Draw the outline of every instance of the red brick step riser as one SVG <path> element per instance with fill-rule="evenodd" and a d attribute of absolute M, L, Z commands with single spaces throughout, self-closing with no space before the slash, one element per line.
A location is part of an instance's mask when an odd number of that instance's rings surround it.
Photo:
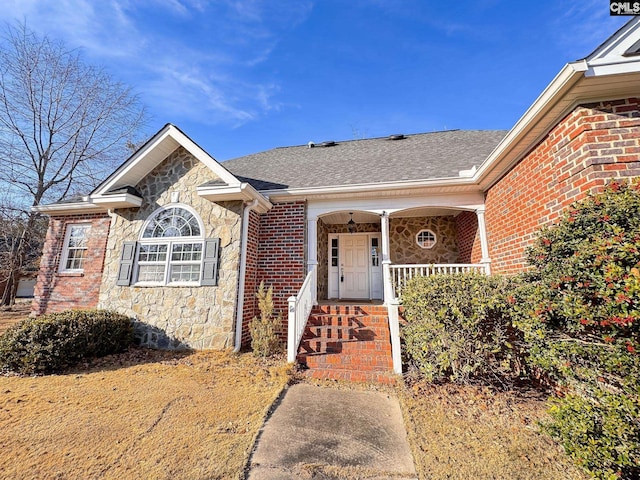
<path fill-rule="evenodd" d="M 353 381 L 373 381 L 386 384 L 394 383 L 393 366 L 387 308 L 382 306 L 338 305 L 323 305 L 313 309 L 303 336 L 297 358 L 298 362 L 306 367 L 305 374 L 313 378 Z"/>
<path fill-rule="evenodd" d="M 397 379 L 395 375 L 387 372 L 367 372 L 344 370 L 336 370 L 332 371 L 322 370 L 308 371 L 303 374 L 311 378 L 325 380 L 337 380 L 355 382 L 374 382 L 379 384 L 394 385 L 397 383 Z"/>

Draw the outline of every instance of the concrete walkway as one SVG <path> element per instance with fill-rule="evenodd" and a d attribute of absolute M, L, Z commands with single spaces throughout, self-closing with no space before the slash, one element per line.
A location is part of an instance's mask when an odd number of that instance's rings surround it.
<path fill-rule="evenodd" d="M 412 456 L 410 452 L 399 404 L 396 398 L 379 392 L 340 390 L 303 384 L 298 384 L 289 388 L 282 400 L 259 434 L 257 446 L 250 458 L 248 480 L 312 479 L 319 480 L 342 478 L 379 480 L 392 478 L 413 479 L 417 478 Z"/>

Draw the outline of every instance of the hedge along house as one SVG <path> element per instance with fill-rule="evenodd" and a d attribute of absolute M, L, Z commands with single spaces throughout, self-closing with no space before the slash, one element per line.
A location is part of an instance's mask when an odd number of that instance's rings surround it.
<path fill-rule="evenodd" d="M 68 308 L 95 307 L 115 309 L 137 319 L 140 343 L 156 347 L 237 348 L 248 341 L 248 321 L 258 313 L 254 294 L 260 281 L 273 287 L 276 307 L 283 315 L 289 360 L 297 359 L 321 377 L 384 380 L 389 372 L 401 372 L 398 311 L 403 283 L 413 276 L 474 270 L 489 273 L 513 273 L 525 268 L 524 251 L 538 228 L 555 220 L 564 207 L 603 186 L 608 179 L 640 176 L 640 18 L 635 17 L 585 59 L 567 64 L 510 131 L 449 131 L 279 148 L 219 164 L 174 125 L 166 125 L 88 196 L 35 208 L 51 218 L 33 305 L 34 315 Z"/>

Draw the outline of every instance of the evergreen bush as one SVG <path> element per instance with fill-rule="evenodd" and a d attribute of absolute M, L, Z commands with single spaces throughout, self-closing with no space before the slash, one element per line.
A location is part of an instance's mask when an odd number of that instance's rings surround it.
<path fill-rule="evenodd" d="M 590 196 L 568 209 L 556 226 L 542 229 L 528 252 L 528 261 L 533 268 L 523 276 L 523 285 L 511 299 L 517 315 L 516 324 L 522 331 L 530 351 L 529 362 L 545 372 L 561 394 L 551 409 L 552 421 L 545 427 L 575 459 L 597 478 L 640 478 L 640 379 L 640 182 L 629 183 L 611 182 L 602 193 Z"/>
<path fill-rule="evenodd" d="M 48 373 L 61 371 L 76 364 L 83 359 L 103 356 L 123 351 L 132 343 L 133 331 L 131 319 L 115 312 L 103 310 L 75 310 L 50 314 L 27 319 L 9 328 L 0 338 L 0 368 L 24 374 Z"/>
<path fill-rule="evenodd" d="M 454 275 L 437 275 L 412 279 L 403 290 L 404 315 L 408 322 L 402 329 L 406 360 L 413 365 L 430 381 L 449 380 L 458 383 L 477 381 L 494 384 L 508 385 L 523 373 L 523 359 L 520 350 L 521 346 L 517 331 L 512 328 L 510 314 L 511 307 L 506 300 L 513 281 L 504 277 L 475 274 L 458 274 Z"/>

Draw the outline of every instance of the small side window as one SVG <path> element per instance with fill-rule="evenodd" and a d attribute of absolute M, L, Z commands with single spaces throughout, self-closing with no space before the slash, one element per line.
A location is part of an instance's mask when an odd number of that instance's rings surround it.
<path fill-rule="evenodd" d="M 377 237 L 372 237 L 371 240 L 371 263 L 373 267 L 378 267 L 380 264 L 380 256 L 379 241 Z"/>
<path fill-rule="evenodd" d="M 339 258 L 338 247 L 338 239 L 336 238 L 332 238 L 331 241 L 331 266 L 333 267 L 337 267 L 338 265 Z"/>
<path fill-rule="evenodd" d="M 90 230 L 90 224 L 68 224 L 65 236 L 60 265 L 60 272 L 77 273 L 83 272 L 88 248 L 88 234 Z"/>
<path fill-rule="evenodd" d="M 416 242 L 421 248 L 426 249 L 430 249 L 434 247 L 437 242 L 436 234 L 432 231 L 427 229 L 422 229 L 424 230 L 420 230 L 416 236 Z"/>

